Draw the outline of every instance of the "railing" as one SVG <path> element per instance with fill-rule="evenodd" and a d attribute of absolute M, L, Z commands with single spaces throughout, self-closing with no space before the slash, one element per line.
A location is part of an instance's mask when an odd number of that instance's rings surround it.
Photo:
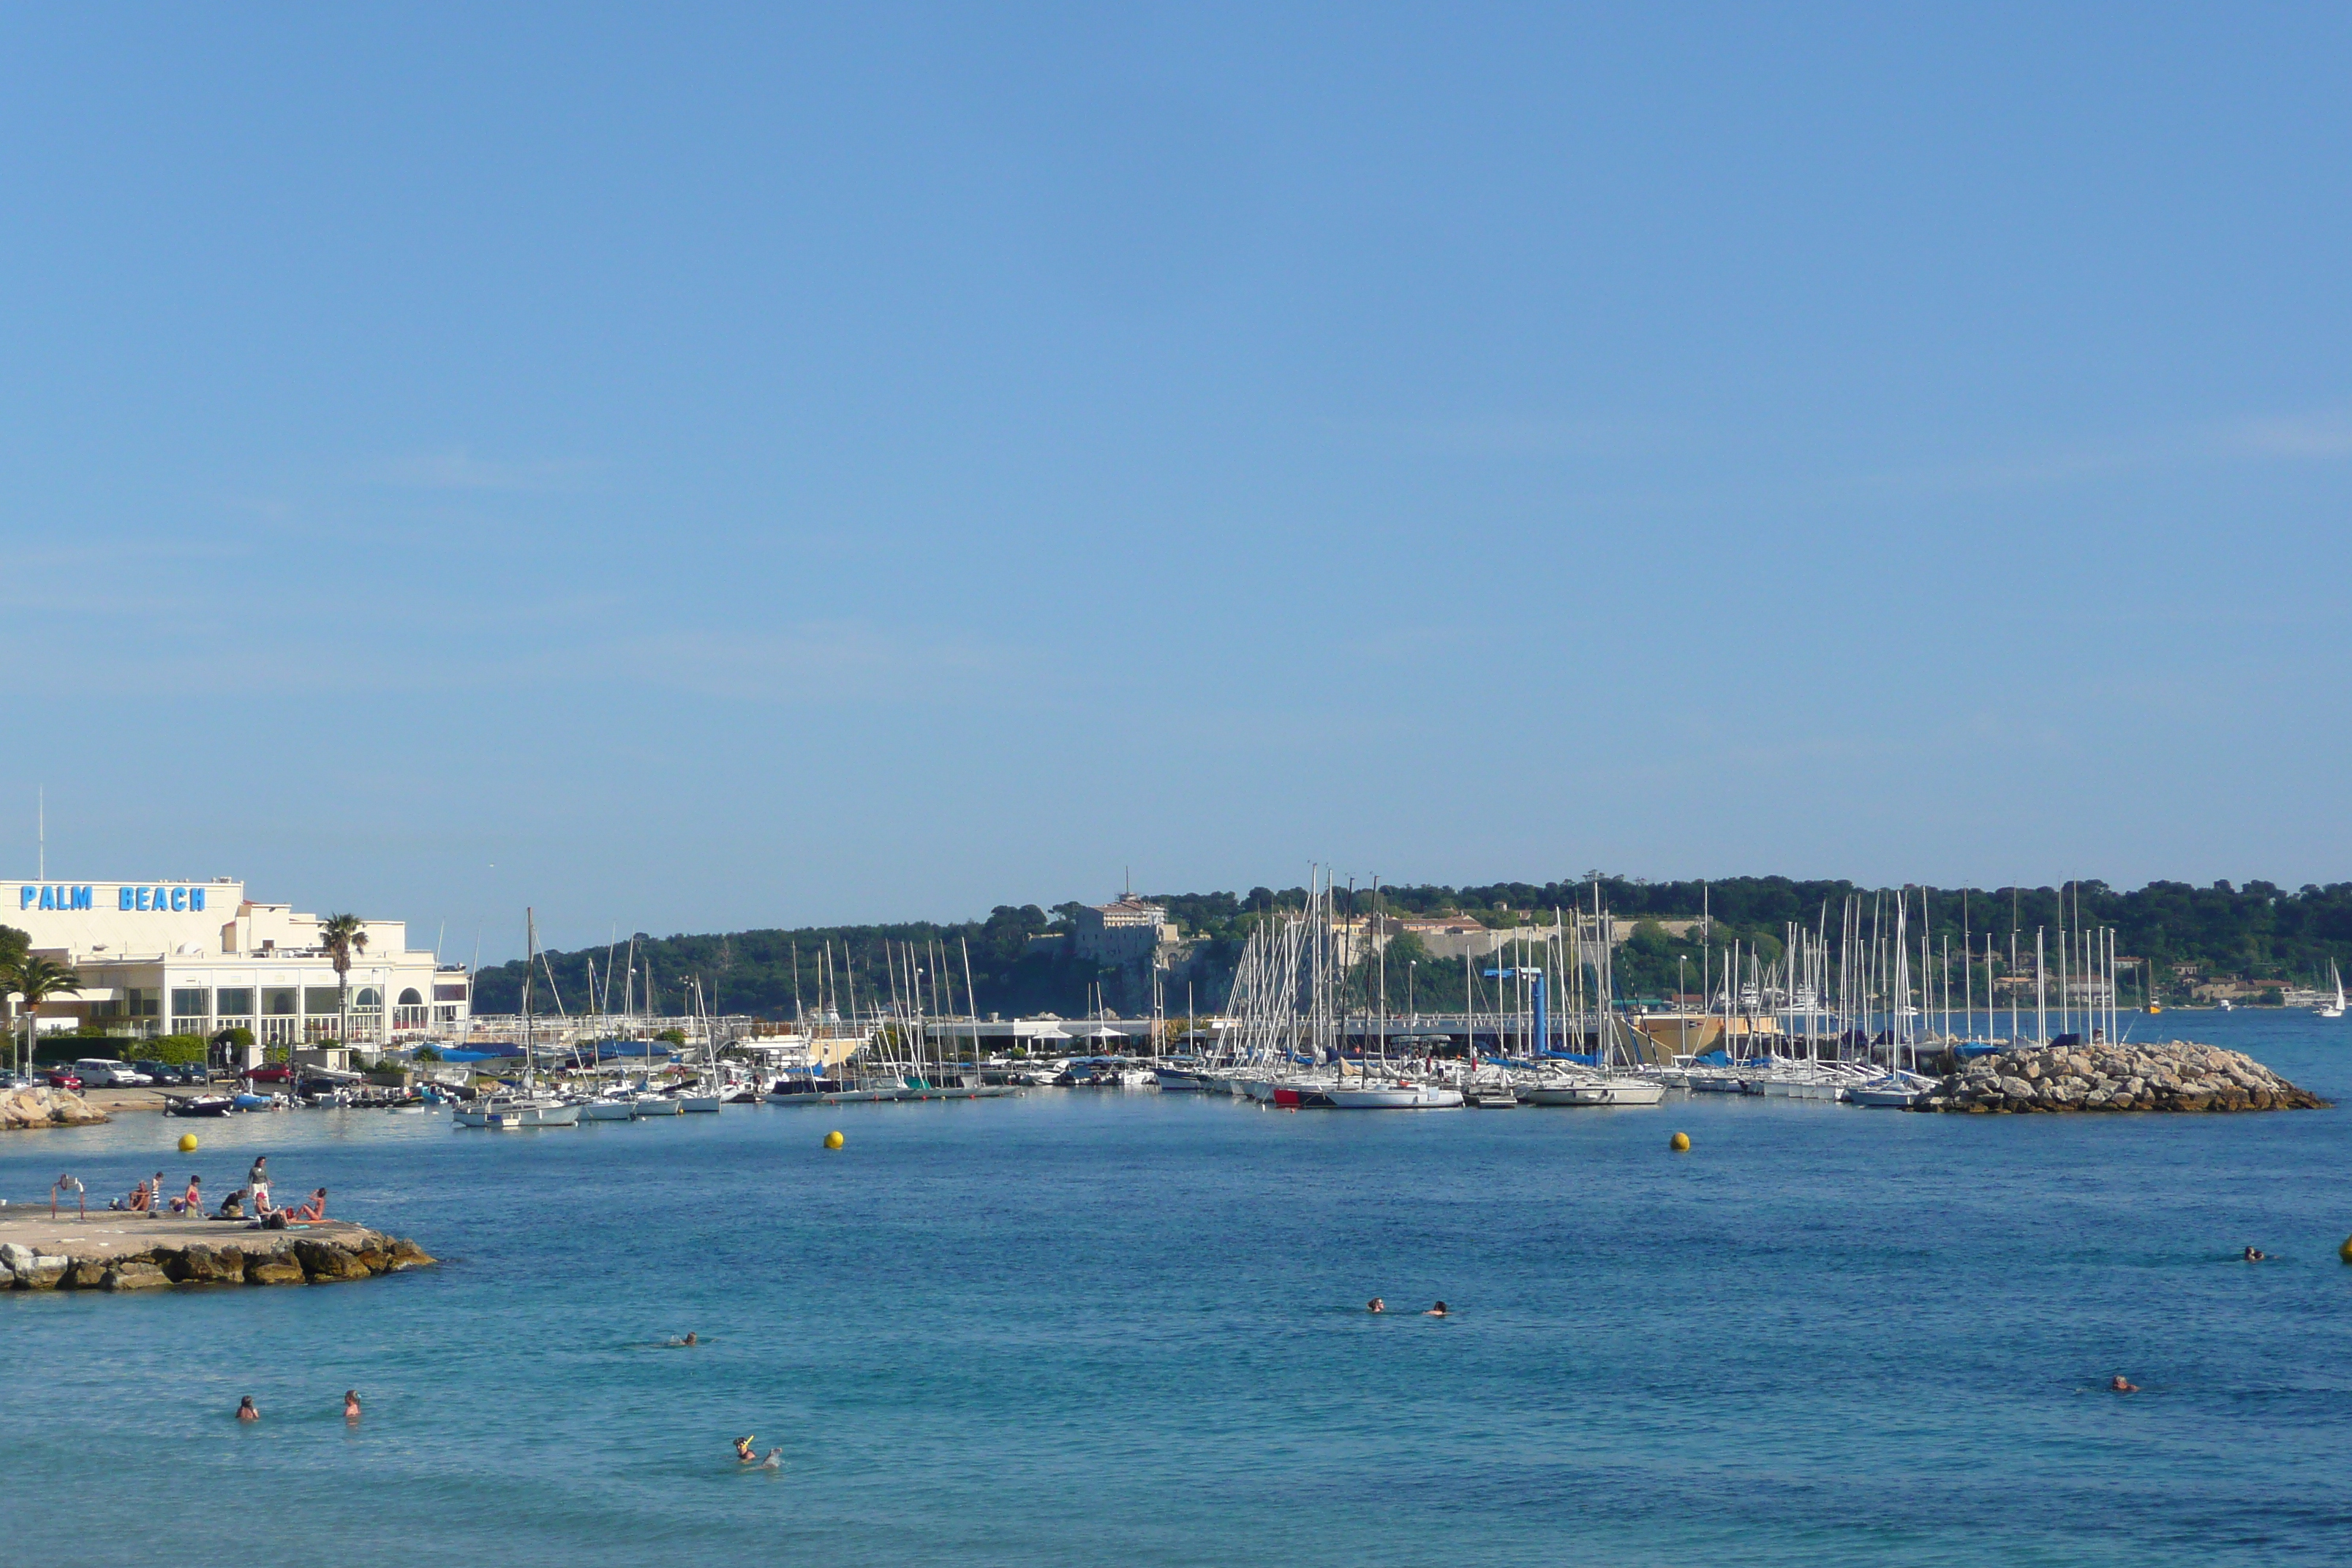
<path fill-rule="evenodd" d="M 214 1026 L 205 1015 L 186 1016 L 175 1015 L 172 1017 L 170 1033 L 176 1035 L 193 1035 L 207 1037 L 214 1032 Z"/>
<path fill-rule="evenodd" d="M 393 1028 L 396 1031 L 429 1027 L 433 1008 L 429 1005 L 395 1005 L 393 1016 Z"/>
<path fill-rule="evenodd" d="M 255 1032 L 257 1042 L 265 1046 L 291 1046 L 298 1043 L 303 1020 L 298 1016 L 276 1015 L 262 1016 Z"/>

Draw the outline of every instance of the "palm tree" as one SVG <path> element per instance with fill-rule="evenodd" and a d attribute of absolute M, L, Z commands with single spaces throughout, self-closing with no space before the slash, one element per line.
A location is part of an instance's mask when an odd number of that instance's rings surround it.
<path fill-rule="evenodd" d="M 27 953 L 13 963 L 0 977 L 0 985 L 19 994 L 27 1029 L 22 1068 L 28 1069 L 32 1065 L 37 1007 L 51 995 L 79 992 L 79 976 L 75 970 L 41 955 Z"/>
<path fill-rule="evenodd" d="M 348 973 L 355 954 L 363 954 L 368 941 L 362 919 L 347 912 L 328 916 L 320 925 L 320 942 L 330 956 L 338 975 L 340 1042 L 349 1046 L 349 994 Z"/>

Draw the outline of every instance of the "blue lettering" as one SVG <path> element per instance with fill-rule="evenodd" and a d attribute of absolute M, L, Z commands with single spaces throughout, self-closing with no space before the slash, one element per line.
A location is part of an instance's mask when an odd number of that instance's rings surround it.
<path fill-rule="evenodd" d="M 144 886 L 135 889 L 135 910 L 142 911 L 152 910 L 152 889 Z"/>
<path fill-rule="evenodd" d="M 171 907 L 174 912 L 186 911 L 187 906 L 186 889 L 174 887 L 171 891 Z"/>
<path fill-rule="evenodd" d="M 54 889 L 44 884 L 39 890 L 38 908 L 45 910 L 55 910 Z"/>
<path fill-rule="evenodd" d="M 119 898 L 119 910 L 126 911 L 135 909 L 134 889 L 128 886 L 122 886 L 118 889 Z"/>
<path fill-rule="evenodd" d="M 201 888 L 188 889 L 188 907 L 190 910 L 200 912 L 205 909 L 205 890 Z"/>
<path fill-rule="evenodd" d="M 72 901 L 72 909 L 79 910 L 85 910 L 92 909 L 92 888 L 88 885 L 79 885 L 73 889 Z"/>
<path fill-rule="evenodd" d="M 30 886 L 20 886 L 20 909 L 33 907 L 37 895 L 37 888 Z"/>

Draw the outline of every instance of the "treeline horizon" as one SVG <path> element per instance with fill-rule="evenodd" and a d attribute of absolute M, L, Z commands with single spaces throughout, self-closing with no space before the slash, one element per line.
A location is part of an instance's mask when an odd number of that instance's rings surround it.
<path fill-rule="evenodd" d="M 1660 997 L 1695 989 L 1733 945 L 1768 963 L 1778 961 L 1790 925 L 1837 933 L 1849 898 L 1891 920 L 1896 897 L 1907 898 L 1909 939 L 1952 949 L 1956 987 L 1964 937 L 1981 984 L 1983 944 L 1990 933 L 2004 970 L 2013 930 L 2029 962 L 2035 930 L 2113 928 L 2119 954 L 2146 965 L 2160 997 L 2177 1001 L 2200 979 L 2322 983 L 2329 963 L 2352 964 L 2352 882 L 2284 889 L 2269 882 L 2194 884 L 2159 880 L 2124 891 L 2099 880 L 1991 889 L 1874 888 L 1849 880 L 1752 877 L 1663 881 L 1593 872 L 1571 880 L 1381 888 L 1377 908 L 1398 918 L 1459 915 L 1495 928 L 1550 923 L 1555 911 L 1591 910 L 1595 891 L 1607 912 L 1638 924 L 1615 963 L 1621 997 Z M 786 1020 L 831 1001 L 870 1008 L 910 948 L 929 985 L 983 1014 L 1081 1016 L 1100 1000 L 1132 1014 L 1150 1005 L 1137 978 L 1078 961 L 1064 942 L 1034 943 L 1033 938 L 1071 935 L 1079 904 L 997 906 L 984 920 L 775 928 L 656 937 L 641 932 L 610 945 L 545 953 L 533 1011 L 597 1011 L 588 989 L 591 967 L 617 1011 L 632 941 L 639 975 L 631 989 L 642 1012 L 645 971 L 651 970 L 656 1011 L 682 1013 L 688 982 L 698 979 L 711 1011 Z M 1163 978 L 1162 1005 L 1171 1015 L 1221 1007 L 1242 944 L 1255 921 L 1306 906 L 1307 889 L 1255 887 L 1245 892 L 1145 893 L 1195 945 L 1184 966 Z M 1377 981 L 1368 969 L 1355 989 L 1385 985 L 1391 1008 L 1459 1008 L 1479 979 L 1457 960 L 1434 960 L 1409 933 L 1393 939 Z M 475 978 L 475 1011 L 509 1014 L 520 1007 L 522 961 L 486 968 Z M 1376 905 L 1370 888 L 1341 888 L 1334 896 L 1340 914 L 1370 915 Z M 1677 935 L 1650 923 L 1705 917 L 1709 926 Z"/>

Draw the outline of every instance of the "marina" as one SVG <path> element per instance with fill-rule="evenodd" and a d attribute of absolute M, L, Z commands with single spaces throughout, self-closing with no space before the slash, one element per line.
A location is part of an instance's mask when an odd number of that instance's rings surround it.
<path fill-rule="evenodd" d="M 139 1500 L 269 1563 L 316 1550 L 309 1510 L 254 1510 L 237 1490 L 263 1441 L 280 1486 L 327 1489 L 378 1522 L 337 1549 L 363 1568 L 499 1537 L 509 1562 L 615 1565 L 643 1559 L 642 1521 L 690 1512 L 699 1554 L 756 1556 L 777 1542 L 856 1568 L 927 1559 L 1081 1565 L 1126 1549 L 1188 1568 L 1279 1552 L 1307 1568 L 1403 1559 L 1386 1541 L 1450 1498 L 1442 1539 L 1459 1561 L 1669 1563 L 1719 1551 L 1758 1563 L 2204 1563 L 2259 1519 L 2278 1561 L 2325 1561 L 2352 1465 L 2326 1382 L 2280 1373 L 2332 1364 L 2347 1187 L 2331 1116 L 2174 1118 L 2156 1139 L 2115 1118 L 1888 1117 L 1842 1103 L 1670 1092 L 1671 1121 L 1648 1110 L 1316 1115 L 1201 1092 L 1040 1088 L 998 1100 L 848 1102 L 813 1118 L 772 1105 L 503 1136 L 451 1131 L 446 1116 L 322 1106 L 207 1123 L 187 1170 L 230 1180 L 263 1151 L 290 1186 L 327 1185 L 361 1226 L 419 1238 L 441 1263 L 354 1289 L 21 1291 L 0 1295 L 0 1327 L 41 1368 L 37 1421 L 0 1424 L 0 1465 L 68 1480 L 13 1496 L 18 1530 L 119 1529 L 131 1514 L 117 1485 L 75 1482 L 74 1453 L 165 1444 L 180 1458 Z M 0 1142 L 0 1196 L 26 1204 L 69 1163 L 98 1193 L 149 1175 L 184 1121 L 121 1114 L 111 1124 Z M 2352 1085 L 2326 1024 L 2242 1012 L 2208 1020 L 2218 1040 L 2331 1096 Z M 1895 1445 L 1913 1463 L 1900 1526 L 1780 1499 L 1843 1484 Z M 1347 1519 L 1302 1521 L 1300 1491 L 1344 1487 L 1367 1468 L 1396 1479 Z M 723 1443 L 746 1431 L 785 1447 L 780 1481 L 738 1476 Z M 1985 1510 L 1982 1475 L 2002 1464 L 2064 1480 Z M 1227 1475 L 1206 1502 L 1164 1483 L 1203 1452 Z M 1564 1527 L 1558 1499 L 1600 1489 L 1626 1505 Z M 228 1441 L 226 1410 L 250 1393 L 265 1421 Z M 2118 1369 L 2148 1392 L 2123 1407 L 2095 1393 Z M 347 1386 L 368 1400 L 355 1433 L 331 1409 Z M 2271 1163 L 2308 1173 L 2287 1185 L 2242 1176 Z M 2305 1503 L 2283 1517 L 2269 1500 L 2284 1475 Z M 531 1398 L 480 1396 L 527 1369 Z M 2231 1413 L 2261 1399 L 2276 1437 Z M 2256 1268 L 2235 1260 L 2249 1241 L 2282 1258 Z M 2173 1500 L 2160 1517 L 2133 1503 L 2153 1486 Z M 1759 1442 L 1780 1485 L 1758 1494 Z"/>

